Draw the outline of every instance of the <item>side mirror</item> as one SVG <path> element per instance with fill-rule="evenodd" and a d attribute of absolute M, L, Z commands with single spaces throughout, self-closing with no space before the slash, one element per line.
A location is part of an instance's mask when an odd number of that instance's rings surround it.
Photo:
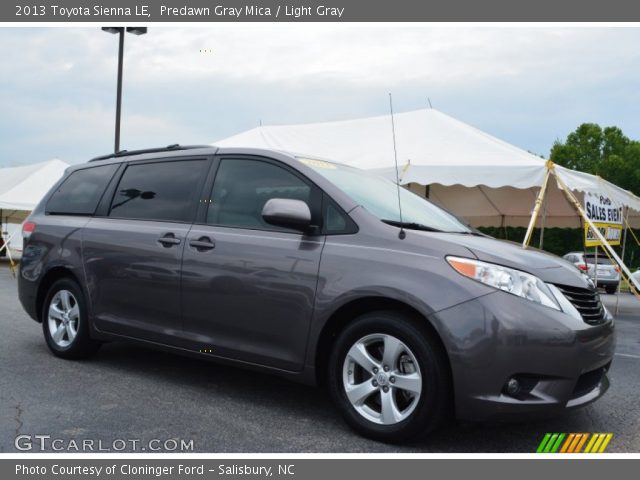
<path fill-rule="evenodd" d="M 311 213 L 308 205 L 304 201 L 292 199 L 272 198 L 267 201 L 264 206 L 262 212 L 263 219 L 268 223 L 273 225 L 302 231 L 306 231 L 311 226 Z"/>

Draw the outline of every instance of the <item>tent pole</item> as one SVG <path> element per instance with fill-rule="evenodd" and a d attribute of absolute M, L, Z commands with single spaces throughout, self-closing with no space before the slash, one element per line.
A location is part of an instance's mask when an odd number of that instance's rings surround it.
<path fill-rule="evenodd" d="M 13 237 L 16 233 L 15 231 L 11 236 L 7 238 L 4 244 L 0 247 L 0 251 L 5 250 L 10 263 L 10 269 L 14 278 L 15 278 L 16 274 L 15 269 L 15 263 L 12 258 L 10 250 L 8 246 Z"/>
<path fill-rule="evenodd" d="M 547 200 L 546 196 L 544 197 L 543 204 L 541 222 L 540 230 L 539 249 L 543 250 L 544 235 L 545 223 L 547 211 Z"/>
<path fill-rule="evenodd" d="M 541 207 L 546 191 L 547 186 L 551 170 L 553 169 L 553 163 L 549 160 L 546 164 L 546 170 L 544 179 L 538 195 L 535 202 L 531 217 L 524 240 L 523 239 L 522 247 L 526 249 L 529 245 L 533 231 L 534 230 L 539 211 Z"/>
<path fill-rule="evenodd" d="M 628 233 L 627 228 L 629 211 L 629 207 L 625 207 L 626 209 L 625 222 L 623 234 L 622 253 L 622 259 L 624 262 L 625 256 L 626 246 Z M 617 316 L 619 311 L 619 294 L 620 296 L 622 282 L 620 281 L 618 285 L 616 299 L 615 315 Z"/>
<path fill-rule="evenodd" d="M 15 231 L 14 234 L 8 237 L 2 246 L 0 246 L 0 252 L 1 252 L 6 249 L 7 253 L 9 252 L 8 244 L 12 239 L 15 234 Z"/>
<path fill-rule="evenodd" d="M 9 250 L 8 245 L 6 249 L 7 256 L 9 260 L 10 269 L 13 277 L 15 278 L 16 276 L 16 266 L 14 261 L 11 255 L 10 248 Z"/>
<path fill-rule="evenodd" d="M 583 219 L 589 226 L 592 231 L 601 243 L 603 247 L 615 260 L 624 274 L 627 276 L 627 280 L 632 283 L 632 284 L 636 290 L 640 291 L 640 286 L 632 277 L 631 272 L 595 225 L 592 220 L 588 218 L 580 203 L 563 181 L 554 171 L 554 175 L 557 183 L 563 191 L 570 202 L 578 212 Z"/>
<path fill-rule="evenodd" d="M 0 242 L 2 242 L 4 238 L 3 234 L 4 230 L 3 216 L 4 214 L 3 209 L 0 209 Z M 0 254 L 2 251 L 2 244 L 0 244 Z M 8 217 L 7 219 L 7 232 L 8 230 Z"/>
<path fill-rule="evenodd" d="M 400 184 L 409 169 L 411 165 L 410 163 L 410 159 L 408 159 L 407 164 L 403 167 L 402 171 L 399 176 L 398 183 Z"/>
<path fill-rule="evenodd" d="M 595 251 L 594 260 L 595 258 L 595 263 L 594 267 L 595 271 L 594 277 L 596 286 L 597 289 L 598 281 L 598 247 L 596 244 L 595 248 L 594 253 Z"/>

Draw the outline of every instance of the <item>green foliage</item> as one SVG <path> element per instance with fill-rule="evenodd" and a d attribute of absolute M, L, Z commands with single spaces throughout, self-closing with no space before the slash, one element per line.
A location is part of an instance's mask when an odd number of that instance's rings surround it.
<path fill-rule="evenodd" d="M 573 132 L 569 134 L 564 142 L 556 141 L 551 149 L 550 158 L 554 163 L 573 169 L 597 175 L 640 196 L 640 142 L 627 138 L 620 128 L 614 126 L 603 128 L 595 123 L 583 123 Z M 545 229 L 543 246 L 545 250 L 558 255 L 563 255 L 570 251 L 579 251 L 583 249 L 583 231 L 579 229 L 553 229 Z M 521 228 L 508 228 L 506 229 L 481 229 L 487 233 L 494 236 L 522 242 L 527 229 Z M 640 266 L 640 248 L 631 236 L 628 237 L 625 260 L 632 269 Z M 536 229 L 531 242 L 531 246 L 538 246 L 540 231 Z M 621 248 L 617 247 L 618 253 L 621 254 Z"/>
<path fill-rule="evenodd" d="M 621 129 L 617 127 L 607 127 L 603 129 L 598 124 L 584 123 L 573 132 L 568 135 L 565 142 L 556 141 L 551 150 L 550 156 L 551 160 L 560 165 L 600 176 L 605 179 L 640 196 L 640 142 L 632 140 L 625 136 Z"/>

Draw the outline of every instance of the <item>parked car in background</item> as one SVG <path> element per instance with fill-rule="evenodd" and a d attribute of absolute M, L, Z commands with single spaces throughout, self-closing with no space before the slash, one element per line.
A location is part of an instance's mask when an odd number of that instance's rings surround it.
<path fill-rule="evenodd" d="M 576 252 L 570 252 L 562 257 L 572 263 L 580 270 L 589 276 L 594 283 L 600 288 L 604 288 L 608 294 L 612 294 L 617 291 L 620 279 L 619 267 L 612 262 L 604 253 L 598 255 L 596 266 L 596 257 L 595 253 Z"/>
<path fill-rule="evenodd" d="M 606 310 L 593 283 L 563 259 L 477 233 L 434 204 L 374 174 L 340 164 L 267 150 L 173 146 L 162 149 L 119 153 L 71 167 L 22 226 L 25 248 L 19 276 L 19 299 L 32 318 L 41 323 L 46 342 L 55 356 L 78 359 L 94 353 L 103 341 L 130 339 L 227 365 L 248 366 L 326 388 L 345 420 L 358 432 L 378 440 L 398 441 L 434 430 L 452 412 L 462 419 L 525 418 L 533 414 L 562 412 L 600 399 L 609 386 L 607 374 L 615 350 L 614 319 Z"/>

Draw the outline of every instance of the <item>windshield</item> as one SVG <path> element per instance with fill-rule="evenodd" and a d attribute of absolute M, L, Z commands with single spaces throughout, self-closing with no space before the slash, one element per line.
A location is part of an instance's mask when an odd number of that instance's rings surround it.
<path fill-rule="evenodd" d="M 359 204 L 381 220 L 388 222 L 399 222 L 400 218 L 398 206 L 398 191 L 395 183 L 382 177 L 366 171 L 343 165 L 313 159 L 299 158 L 301 162 L 312 168 L 347 194 Z M 421 226 L 440 231 L 460 233 L 469 233 L 470 229 L 455 217 L 427 200 L 403 188 L 400 188 L 400 197 L 402 209 L 402 220 L 405 225 L 414 224 L 415 228 Z"/>

